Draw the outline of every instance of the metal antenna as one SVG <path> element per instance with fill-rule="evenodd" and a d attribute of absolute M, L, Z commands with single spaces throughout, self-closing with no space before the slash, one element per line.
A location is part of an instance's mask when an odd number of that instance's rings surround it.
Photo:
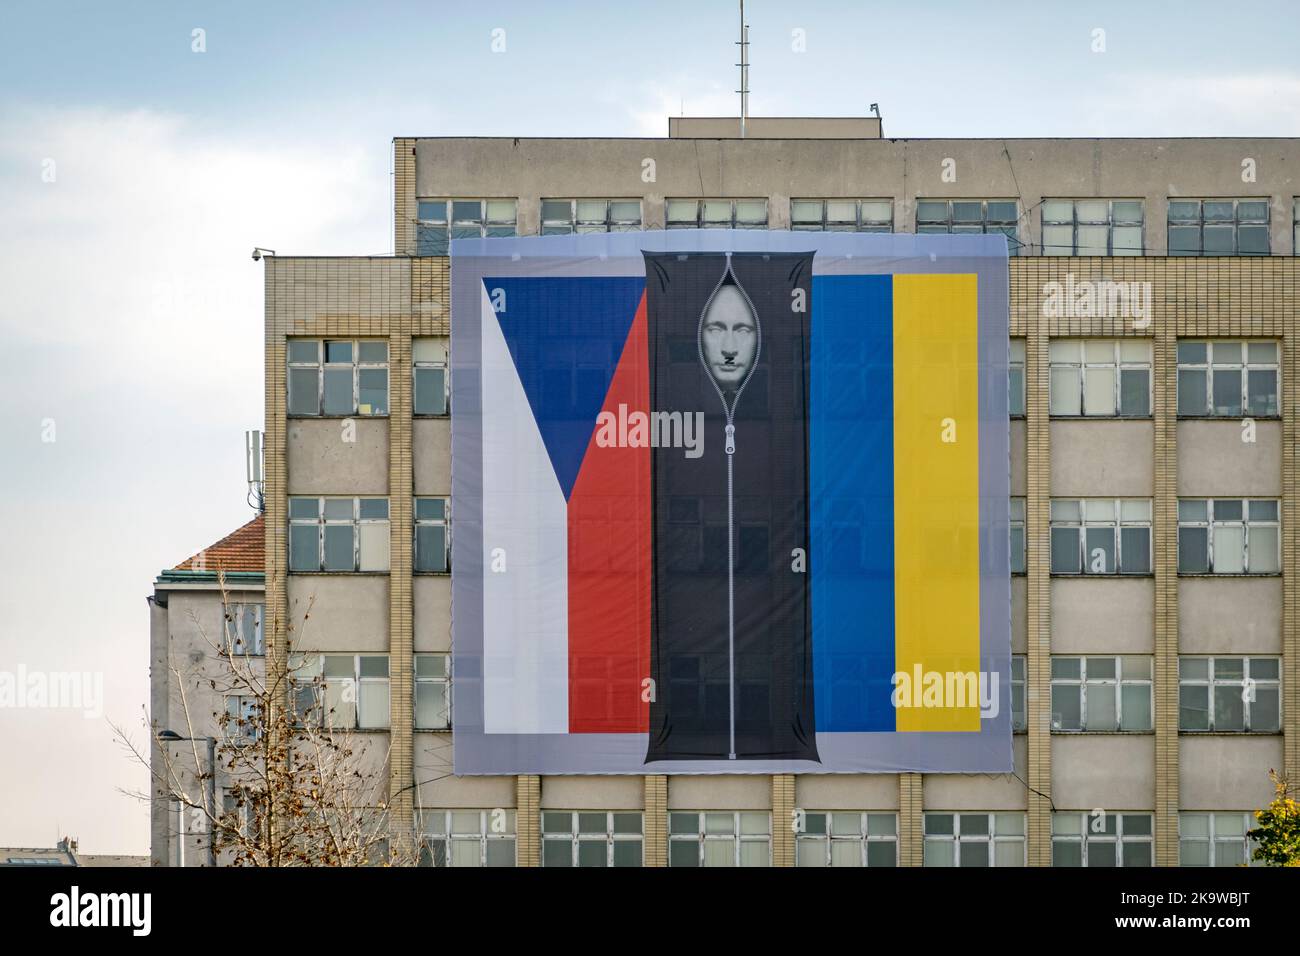
<path fill-rule="evenodd" d="M 739 4 L 740 14 L 740 38 L 738 42 L 740 49 L 740 61 L 738 65 L 740 69 L 740 89 L 736 92 L 740 93 L 740 135 L 743 139 L 746 134 L 746 123 L 748 112 L 748 60 L 747 51 L 749 43 L 748 38 L 748 26 L 745 22 L 744 11 L 744 0 L 740 0 Z"/>

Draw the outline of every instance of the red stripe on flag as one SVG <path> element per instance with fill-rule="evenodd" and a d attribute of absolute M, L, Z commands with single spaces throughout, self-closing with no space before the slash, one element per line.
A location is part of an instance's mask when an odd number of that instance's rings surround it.
<path fill-rule="evenodd" d="M 634 733 L 648 730 L 649 703 L 643 700 L 643 682 L 649 675 L 651 592 L 651 448 L 599 445 L 597 428 L 591 438 L 568 503 L 569 728 L 571 733 Z M 622 404 L 625 416 L 633 411 L 650 412 L 646 304 L 643 294 L 602 409 L 618 418 Z"/>

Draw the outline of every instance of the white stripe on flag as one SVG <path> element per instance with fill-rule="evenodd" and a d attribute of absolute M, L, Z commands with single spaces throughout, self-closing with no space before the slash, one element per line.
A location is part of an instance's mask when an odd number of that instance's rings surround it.
<path fill-rule="evenodd" d="M 483 623 L 484 726 L 486 733 L 568 733 L 567 505 L 487 291 L 483 288 L 481 311 L 482 337 L 483 558 L 484 596 Z"/>

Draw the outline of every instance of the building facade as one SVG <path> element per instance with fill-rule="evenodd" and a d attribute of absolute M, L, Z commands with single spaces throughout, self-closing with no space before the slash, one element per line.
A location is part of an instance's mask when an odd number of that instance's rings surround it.
<path fill-rule="evenodd" d="M 312 626 L 293 650 L 319 652 L 338 678 L 357 687 L 356 730 L 383 738 L 394 811 L 434 865 L 1226 865 L 1246 860 L 1252 812 L 1272 798 L 1269 769 L 1300 773 L 1300 654 L 1296 615 L 1296 338 L 1300 173 L 1296 139 L 883 140 L 877 124 L 781 120 L 740 139 L 732 121 L 674 119 L 668 139 L 397 138 L 394 142 L 394 256 L 345 258 L 266 257 L 265 585 L 268 666 L 285 666 L 285 633 L 311 607 Z M 448 409 L 449 238 L 700 227 L 1005 233 L 1011 246 L 1011 454 L 1015 774 L 998 776 L 884 775 L 455 777 L 451 770 L 449 537 L 454 533 Z"/>
<path fill-rule="evenodd" d="M 178 783 L 194 801 L 203 802 L 205 784 L 196 777 L 207 769 L 207 738 L 215 740 L 223 732 L 217 715 L 240 702 L 226 699 L 209 681 L 222 681 L 229 669 L 217 655 L 217 642 L 224 641 L 247 662 L 253 673 L 264 673 L 264 521 L 260 515 L 235 531 L 160 574 L 148 599 L 150 611 L 150 713 L 156 732 L 150 735 L 148 754 L 151 772 L 149 866 L 196 866 L 207 865 L 210 835 L 205 819 L 186 810 L 173 795 L 171 781 Z M 226 800 L 226 778 L 219 773 L 213 794 L 219 802 Z M 167 730 L 182 739 L 166 742 L 157 738 Z"/>

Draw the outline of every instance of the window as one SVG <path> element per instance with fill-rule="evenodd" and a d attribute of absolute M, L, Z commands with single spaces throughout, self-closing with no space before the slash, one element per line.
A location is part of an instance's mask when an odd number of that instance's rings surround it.
<path fill-rule="evenodd" d="M 893 231 L 893 200 L 815 199 L 796 199 L 791 202 L 791 227 L 793 231 L 818 231 L 888 233 Z"/>
<path fill-rule="evenodd" d="M 719 228 L 758 229 L 767 228 L 768 220 L 767 199 L 739 199 L 735 200 L 719 199 L 668 199 L 666 205 L 666 227 L 670 229 L 677 228 Z"/>
<path fill-rule="evenodd" d="M 923 865 L 929 867 L 958 867 L 1025 866 L 1025 814 L 1016 812 L 1002 813 L 925 813 L 924 818 L 924 840 Z"/>
<path fill-rule="evenodd" d="M 1009 345 L 1008 385 L 1009 392 L 1008 399 L 1009 413 L 1011 417 L 1023 417 L 1025 413 L 1025 378 L 1026 344 L 1024 339 L 1012 338 Z"/>
<path fill-rule="evenodd" d="M 294 572 L 387 572 L 389 568 L 389 520 L 388 501 L 384 498 L 334 498 L 290 497 L 289 502 L 290 535 L 289 548 L 289 571 Z"/>
<path fill-rule="evenodd" d="M 1168 255 L 1173 256 L 1204 256 L 1269 255 L 1269 204 L 1267 199 L 1188 200 L 1171 198 L 1168 203 Z"/>
<path fill-rule="evenodd" d="M 222 724 L 222 732 L 228 741 L 239 744 L 254 744 L 260 736 L 259 730 L 260 702 L 258 697 L 247 695 L 226 695 L 225 700 L 225 710 L 226 718 Z"/>
<path fill-rule="evenodd" d="M 769 866 L 771 849 L 770 816 L 769 812 L 670 812 L 669 817 L 669 866 L 701 867 Z"/>
<path fill-rule="evenodd" d="M 1278 733 L 1281 725 L 1280 662 L 1278 658 L 1264 657 L 1179 657 L 1179 729 L 1185 731 Z"/>
<path fill-rule="evenodd" d="M 435 572 L 444 573 L 449 570 L 450 545 L 449 534 L 449 498 L 416 498 L 414 502 L 415 534 L 413 571 L 418 572 Z"/>
<path fill-rule="evenodd" d="M 1026 499 L 1022 497 L 1012 497 L 1009 502 L 1010 566 L 1011 574 L 1026 574 L 1026 546 L 1025 517 Z"/>
<path fill-rule="evenodd" d="M 1026 680 L 1026 655 L 1013 655 L 1011 661 L 1011 687 L 1012 725 L 1013 733 L 1022 733 L 1027 731 Z"/>
<path fill-rule="evenodd" d="M 1178 373 L 1177 391 L 1178 415 L 1183 416 L 1215 416 L 1238 417 L 1244 415 L 1270 417 L 1279 415 L 1278 385 L 1279 371 L 1277 342 L 1268 341 L 1210 341 L 1180 340 L 1177 345 Z"/>
<path fill-rule="evenodd" d="M 488 810 L 433 810 L 424 812 L 419 864 L 423 866 L 450 867 L 512 867 L 516 865 L 516 848 L 515 844 L 516 816 L 514 809 Z"/>
<path fill-rule="evenodd" d="M 451 681 L 450 658 L 448 654 L 416 654 L 415 659 L 415 727 L 420 729 L 444 730 L 450 728 L 451 710 L 450 703 Z"/>
<path fill-rule="evenodd" d="M 1050 412 L 1054 416 L 1149 417 L 1151 413 L 1151 387 L 1152 343 L 1146 339 L 1129 338 L 1100 340 L 1054 339 L 1049 343 L 1050 377 Z"/>
<path fill-rule="evenodd" d="M 541 218 L 541 235 L 557 235 L 636 231 L 642 227 L 641 200 L 574 199 L 550 199 L 542 201 Z"/>
<path fill-rule="evenodd" d="M 1087 731 L 1094 732 L 1148 732 L 1152 730 L 1153 687 L 1152 682 L 1152 658 L 1143 656 L 1108 656 L 1093 657 L 1053 656 L 1051 660 L 1051 728 L 1053 732 Z"/>
<path fill-rule="evenodd" d="M 382 729 L 390 727 L 389 661 L 387 655 L 366 655 L 298 653 L 290 656 L 289 664 L 291 696 L 297 721 L 339 730 L 360 729 Z"/>
<path fill-rule="evenodd" d="M 1180 857 L 1178 865 L 1221 867 L 1251 865 L 1253 852 L 1257 844 L 1246 835 L 1253 825 L 1251 812 L 1196 813 L 1182 812 L 1179 816 Z"/>
<path fill-rule="evenodd" d="M 1280 539 L 1279 502 L 1275 499 L 1180 499 L 1178 505 L 1178 548 L 1179 574 L 1276 574 L 1280 572 Z"/>
<path fill-rule="evenodd" d="M 1062 256 L 1110 256 L 1141 255 L 1143 251 L 1143 203 L 1139 200 L 1098 200 L 1044 200 L 1042 207 L 1043 254 Z"/>
<path fill-rule="evenodd" d="M 228 654 L 244 656 L 261 656 L 265 654 L 263 631 L 264 604 L 226 604 L 224 611 L 225 642 Z"/>
<path fill-rule="evenodd" d="M 513 199 L 422 199 L 417 202 L 417 256 L 448 255 L 449 239 L 512 236 L 516 235 L 517 201 Z"/>
<path fill-rule="evenodd" d="M 1153 846 L 1152 839 L 1152 816 L 1148 813 L 1108 813 L 1057 811 L 1052 814 L 1052 865 L 1064 867 L 1152 867 Z"/>
<path fill-rule="evenodd" d="M 542 865 L 546 867 L 640 867 L 643 860 L 642 812 L 571 811 L 542 811 Z"/>
<path fill-rule="evenodd" d="M 235 790 L 226 788 L 222 792 L 222 813 L 220 826 L 223 831 L 224 842 L 228 845 L 235 845 L 242 839 L 253 841 L 257 840 L 259 823 L 257 809 L 251 797 L 246 793 L 242 799 Z"/>
<path fill-rule="evenodd" d="M 1020 245 L 1017 239 L 1017 202 L 1013 200 L 917 200 L 917 234 L 963 234 L 972 233 L 1003 234 L 1008 237 L 1009 253 L 1015 255 Z"/>
<path fill-rule="evenodd" d="M 445 336 L 412 339 L 413 377 L 413 414 L 417 416 L 444 416 L 448 414 L 449 404 L 449 339 Z"/>
<path fill-rule="evenodd" d="M 853 811 L 809 812 L 803 815 L 804 830 L 797 834 L 796 865 L 803 867 L 897 867 L 897 818 L 895 813 L 869 813 Z"/>
<path fill-rule="evenodd" d="M 288 415 L 293 416 L 380 416 L 389 414 L 388 382 L 388 343 L 381 340 L 332 340 L 290 339 L 287 344 L 288 362 Z"/>
<path fill-rule="evenodd" d="M 1151 499 L 1052 499 L 1050 509 L 1051 573 L 1056 574 L 1149 574 L 1151 570 Z"/>

